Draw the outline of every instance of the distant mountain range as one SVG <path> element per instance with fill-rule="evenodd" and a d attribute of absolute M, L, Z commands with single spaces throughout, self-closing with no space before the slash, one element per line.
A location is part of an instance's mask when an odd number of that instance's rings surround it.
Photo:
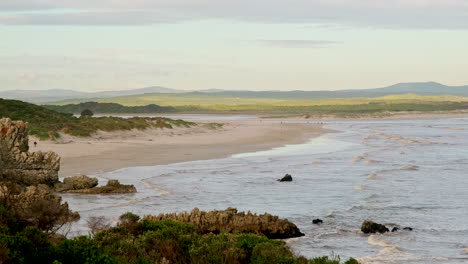
<path fill-rule="evenodd" d="M 183 93 L 187 91 L 184 91 L 156 86 L 129 90 L 106 91 L 100 92 L 82 92 L 78 91 L 61 89 L 39 90 L 16 90 L 0 91 L 0 98 L 9 99 L 15 99 L 33 103 L 46 103 L 76 100 L 90 100 L 102 98 L 108 98 L 120 96 L 135 95 L 139 95 L 149 93 Z"/>
<path fill-rule="evenodd" d="M 195 94 L 200 93 L 217 97 L 261 98 L 300 100 L 332 99 L 337 98 L 344 98 L 365 97 L 372 98 L 397 94 L 406 94 L 411 93 L 421 95 L 445 95 L 468 96 L 468 85 L 464 86 L 448 86 L 434 82 L 420 82 L 418 83 L 401 83 L 382 88 L 370 89 L 327 91 L 246 91 L 240 91 L 213 89 L 197 91 L 185 91 L 156 86 L 131 90 L 110 91 L 100 92 L 83 92 L 71 90 L 18 90 L 0 91 L 0 98 L 21 100 L 34 103 L 55 103 L 69 101 L 79 101 L 133 95 L 166 93 L 175 94 Z"/>

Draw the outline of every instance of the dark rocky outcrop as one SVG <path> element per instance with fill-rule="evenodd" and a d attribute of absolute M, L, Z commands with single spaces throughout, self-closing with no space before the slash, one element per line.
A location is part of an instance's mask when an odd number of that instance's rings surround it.
<path fill-rule="evenodd" d="M 56 153 L 50 152 L 29 152 L 28 124 L 22 121 L 13 121 L 7 117 L 0 119 L 0 203 L 8 206 L 14 213 L 22 225 L 33 225 L 44 231 L 53 233 L 64 224 L 79 219 L 79 214 L 70 210 L 67 203 L 62 203 L 61 198 L 53 193 L 50 188 L 59 182 L 58 177 L 58 173 L 60 166 L 60 158 Z"/>
<path fill-rule="evenodd" d="M 79 190 L 92 188 L 97 186 L 98 184 L 98 180 L 97 178 L 93 178 L 83 175 L 81 176 L 68 177 L 63 180 L 63 183 L 59 183 L 55 185 L 55 190 L 59 192 L 65 192 L 75 190 Z"/>
<path fill-rule="evenodd" d="M 323 220 L 316 218 L 318 219 L 313 219 L 312 222 L 314 224 L 322 224 L 323 222 Z"/>
<path fill-rule="evenodd" d="M 289 174 L 284 174 L 286 175 L 282 177 L 284 178 L 278 179 L 278 181 L 283 182 L 291 182 L 293 180 L 291 175 Z"/>
<path fill-rule="evenodd" d="M 69 190 L 63 192 L 70 193 L 91 194 L 116 194 L 129 193 L 133 193 L 137 192 L 136 188 L 132 185 L 126 185 L 122 184 L 117 180 L 109 180 L 107 184 L 107 185 L 100 187 L 96 187 L 83 189 Z"/>
<path fill-rule="evenodd" d="M 235 232 L 263 234 L 269 238 L 277 239 L 281 239 L 304 236 L 297 227 L 297 226 L 286 219 L 281 219 L 277 216 L 272 215 L 267 213 L 260 215 L 249 213 L 239 212 L 234 208 L 229 208 L 223 211 L 216 210 L 207 212 L 195 208 L 190 213 L 186 212 L 182 212 L 178 214 L 162 214 L 155 216 L 145 216 L 144 219 L 152 220 L 153 221 L 172 220 L 191 224 L 195 226 L 200 233 L 218 233 L 222 231 L 229 232 Z"/>
<path fill-rule="evenodd" d="M 382 233 L 389 232 L 389 229 L 384 225 L 380 224 L 370 221 L 367 220 L 362 223 L 361 230 L 364 233 Z"/>
<path fill-rule="evenodd" d="M 0 181 L 10 181 L 25 186 L 43 184 L 50 186 L 58 183 L 58 172 L 60 168 L 60 158 L 55 152 L 29 152 L 28 125 L 22 121 L 13 121 L 7 117 L 0 119 Z"/>
<path fill-rule="evenodd" d="M 24 186 L 9 182 L 2 182 L 0 185 L 0 203 L 6 204 L 22 222 L 36 226 L 40 229 L 46 231 L 53 231 L 66 223 L 77 220 L 80 218 L 79 214 L 70 210 L 68 205 L 66 202 L 62 203 L 61 197 L 58 196 L 51 192 L 49 186 L 42 184 L 35 186 Z"/>
<path fill-rule="evenodd" d="M 400 229 L 397 227 L 393 227 L 391 231 L 392 232 L 396 232 Z"/>
<path fill-rule="evenodd" d="M 404 227 L 403 230 L 409 231 L 413 231 L 413 228 L 409 227 Z"/>

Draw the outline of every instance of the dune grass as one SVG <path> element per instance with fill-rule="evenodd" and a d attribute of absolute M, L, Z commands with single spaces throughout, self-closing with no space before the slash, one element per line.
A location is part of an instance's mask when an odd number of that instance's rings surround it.
<path fill-rule="evenodd" d="M 60 113 L 40 106 L 15 100 L 8 100 L 0 99 L 0 117 L 8 117 L 14 120 L 21 120 L 29 122 L 30 134 L 36 136 L 41 139 L 51 139 L 58 138 L 62 132 L 73 136 L 86 137 L 91 135 L 99 130 L 104 131 L 110 131 L 153 128 L 159 128 L 186 127 L 194 125 L 194 123 L 181 120 L 175 120 L 167 118 L 157 117 L 150 118 L 146 117 L 121 118 L 115 117 L 91 117 L 79 118 L 75 117 L 71 114 Z"/>

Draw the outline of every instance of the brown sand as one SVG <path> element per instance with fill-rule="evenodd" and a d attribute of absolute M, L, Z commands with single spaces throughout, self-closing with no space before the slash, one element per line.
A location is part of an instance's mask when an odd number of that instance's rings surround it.
<path fill-rule="evenodd" d="M 227 157 L 233 154 L 265 150 L 279 146 L 304 142 L 310 138 L 332 131 L 324 129 L 318 123 L 292 124 L 283 123 L 273 120 L 247 119 L 227 122 L 223 121 L 224 127 L 220 129 L 210 129 L 202 126 L 187 128 L 163 129 L 157 129 L 142 131 L 132 131 L 105 133 L 101 132 L 90 138 L 80 138 L 64 137 L 62 144 L 44 141 L 38 143 L 36 148 L 30 143 L 31 151 L 55 151 L 62 157 L 61 164 L 60 177 L 107 172 L 127 167 L 156 165 L 198 160 L 213 159 Z M 36 139 L 30 137 L 31 143 Z"/>

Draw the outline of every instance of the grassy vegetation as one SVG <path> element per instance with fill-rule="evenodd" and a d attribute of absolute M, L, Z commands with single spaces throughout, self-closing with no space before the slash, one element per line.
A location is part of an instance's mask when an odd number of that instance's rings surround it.
<path fill-rule="evenodd" d="M 124 96 L 97 100 L 102 103 L 112 102 L 120 104 L 129 111 L 133 108 L 150 104 L 157 104 L 163 107 L 171 107 L 169 112 L 202 113 L 230 113 L 234 112 L 277 113 L 290 113 L 316 116 L 321 115 L 355 116 L 361 114 L 376 114 L 385 112 L 412 111 L 447 111 L 464 109 L 468 109 L 468 98 L 464 97 L 448 95 L 430 96 L 422 96 L 414 94 L 396 95 L 391 95 L 375 98 L 356 98 L 312 100 L 265 98 L 226 97 L 226 95 L 219 95 L 216 93 L 189 93 L 185 94 L 150 94 L 131 96 Z M 70 106 L 53 106 L 58 110 L 62 111 Z"/>
<path fill-rule="evenodd" d="M 46 108 L 59 112 L 76 114 L 80 113 L 84 110 L 88 109 L 95 113 L 168 113 L 177 111 L 178 110 L 172 107 L 163 107 L 155 104 L 151 104 L 143 106 L 124 106 L 120 104 L 114 103 L 83 102 L 78 104 L 54 105 L 42 105 Z"/>
<path fill-rule="evenodd" d="M 464 97 L 448 95 L 428 96 L 423 96 L 415 94 L 390 95 L 376 98 L 362 98 L 358 97 L 314 100 L 290 99 L 281 99 L 264 97 L 258 98 L 254 97 L 250 98 L 242 97 L 228 97 L 214 93 L 209 94 L 201 93 L 190 93 L 186 94 L 148 94 L 99 99 L 98 102 L 105 103 L 117 103 L 126 106 L 140 106 L 152 104 L 156 104 L 162 106 L 193 106 L 216 109 L 217 106 L 253 106 L 257 105 L 264 106 L 302 106 L 325 105 L 350 105 L 374 103 L 389 103 L 432 102 L 468 102 L 468 98 Z"/>
<path fill-rule="evenodd" d="M 221 123 L 204 123 L 202 126 L 209 129 L 219 129 L 223 127 L 225 125 Z"/>
<path fill-rule="evenodd" d="M 146 220 L 140 221 L 138 216 L 128 213 L 121 216 L 121 222 L 115 227 L 107 228 L 98 232 L 93 236 L 83 236 L 53 242 L 46 234 L 34 226 L 18 227 L 19 219 L 4 205 L 0 205 L 0 260 L 4 263 L 68 263 L 73 264 L 92 263 L 181 263 L 218 264 L 231 263 L 272 264 L 276 263 L 291 264 L 341 264 L 339 257 L 322 257 L 311 259 L 295 256 L 283 241 L 272 240 L 265 237 L 251 234 L 231 234 L 227 233 L 200 235 L 193 226 L 168 220 L 159 222 Z M 350 259 L 344 264 L 358 264 L 356 260 Z"/>
<path fill-rule="evenodd" d="M 461 110 L 468 109 L 468 98 L 455 96 L 422 96 L 413 94 L 399 95 L 393 95 L 377 98 L 359 98 L 324 100 L 285 100 L 262 98 L 241 98 L 221 97 L 214 94 L 191 93 L 187 94 L 166 94 L 131 96 L 104 99 L 100 101 L 113 101 L 121 104 L 89 102 L 71 105 L 50 105 L 46 108 L 20 101 L 0 99 L 0 116 L 29 122 L 31 134 L 43 139 L 59 137 L 59 131 L 75 136 L 88 136 L 98 130 L 107 131 L 154 128 L 169 128 L 175 126 L 189 126 L 194 124 L 180 120 L 173 120 L 165 118 L 147 118 L 137 117 L 126 119 L 113 117 L 81 118 L 74 117 L 69 113 L 78 113 L 86 107 L 98 112 L 119 113 L 160 113 L 161 111 L 185 113 L 231 113 L 286 114 L 301 115 L 313 117 L 333 116 L 342 117 L 381 116 L 393 112 L 424 112 Z M 208 124 L 208 128 L 220 128 L 215 124 Z M 138 104 L 152 103 L 146 106 Z M 157 103 L 163 106 L 153 104 Z"/>
<path fill-rule="evenodd" d="M 8 117 L 14 120 L 22 120 L 29 123 L 30 130 L 30 134 L 34 135 L 42 139 L 56 138 L 59 137 L 59 132 L 82 137 L 89 136 L 93 133 L 99 130 L 105 131 L 128 130 L 135 129 L 158 128 L 171 128 L 175 126 L 190 126 L 195 124 L 181 120 L 174 120 L 160 117 L 152 118 L 135 117 L 126 119 L 114 117 L 80 118 L 75 117 L 70 114 L 61 113 L 36 105 L 15 100 L 8 100 L 0 99 L 0 117 Z"/>

